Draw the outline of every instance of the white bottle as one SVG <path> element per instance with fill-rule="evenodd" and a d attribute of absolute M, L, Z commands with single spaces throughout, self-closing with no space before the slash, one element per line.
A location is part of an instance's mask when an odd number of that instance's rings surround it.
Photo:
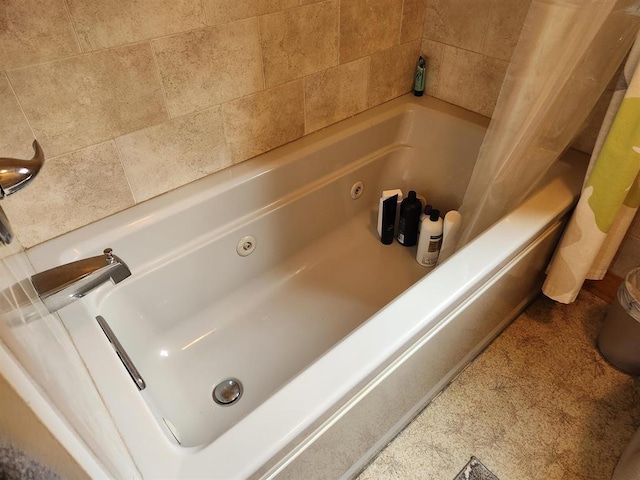
<path fill-rule="evenodd" d="M 427 267 L 435 267 L 437 263 L 441 245 L 443 233 L 443 220 L 440 218 L 438 209 L 431 210 L 430 216 L 424 219 L 421 228 L 416 257 L 416 261 L 421 265 Z"/>
<path fill-rule="evenodd" d="M 458 235 L 460 231 L 461 223 L 461 216 L 459 212 L 455 210 L 450 210 L 445 216 L 443 222 L 443 240 L 439 258 L 439 262 L 443 262 L 447 259 L 454 253 L 457 246 Z"/>

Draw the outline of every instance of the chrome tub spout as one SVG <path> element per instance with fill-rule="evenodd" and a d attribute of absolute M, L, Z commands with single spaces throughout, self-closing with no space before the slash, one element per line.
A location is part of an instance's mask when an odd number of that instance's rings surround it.
<path fill-rule="evenodd" d="M 129 268 L 121 259 L 112 253 L 112 248 L 104 249 L 104 254 L 63 265 L 37 274 L 31 277 L 32 284 L 43 302 L 50 312 L 54 312 L 82 297 L 110 279 L 115 285 L 131 275 Z"/>

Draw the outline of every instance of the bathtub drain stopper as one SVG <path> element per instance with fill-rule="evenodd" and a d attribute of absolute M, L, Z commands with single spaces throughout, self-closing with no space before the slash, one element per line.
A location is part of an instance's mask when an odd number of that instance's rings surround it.
<path fill-rule="evenodd" d="M 218 404 L 224 406 L 230 406 L 239 400 L 243 392 L 243 387 L 239 380 L 232 377 L 221 382 L 214 388 L 212 396 L 214 401 Z"/>

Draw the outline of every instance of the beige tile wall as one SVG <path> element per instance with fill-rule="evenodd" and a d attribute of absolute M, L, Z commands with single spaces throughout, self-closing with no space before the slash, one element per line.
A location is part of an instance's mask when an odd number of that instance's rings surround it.
<path fill-rule="evenodd" d="M 32 246 L 298 138 L 409 91 L 421 41 L 426 3 L 422 0 L 106 0 L 2 0 L 0 16 L 0 156 L 32 157 L 31 138 L 40 140 L 48 160 L 38 179 L 28 188 L 2 202 L 23 245 Z"/>
<path fill-rule="evenodd" d="M 446 0 L 426 0 L 426 10 L 421 51 L 427 56 L 427 72 L 426 93 L 487 116 L 492 115 L 511 54 L 516 44 L 531 0 L 461 0 L 453 2 Z"/>
<path fill-rule="evenodd" d="M 3 0 L 0 17 L 0 156 L 31 157 L 30 139 L 36 136 L 49 159 L 40 177 L 29 189 L 2 202 L 23 245 L 31 246 L 296 139 L 410 91 L 417 54 L 421 52 L 428 58 L 426 93 L 491 117 L 509 60 L 523 24 L 530 0 L 174 0 L 105 0 Z M 575 146 L 590 152 L 608 99 L 604 96 Z M 105 167 L 109 177 L 95 169 Z"/>

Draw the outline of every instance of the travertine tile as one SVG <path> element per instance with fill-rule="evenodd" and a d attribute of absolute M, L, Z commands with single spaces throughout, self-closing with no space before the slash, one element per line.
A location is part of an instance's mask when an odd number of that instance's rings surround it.
<path fill-rule="evenodd" d="M 162 94 L 148 43 L 131 46 L 89 54 L 8 72 L 9 77 L 29 121 L 48 156 L 55 156 L 106 140 L 125 133 L 158 123 L 166 119 L 167 115 L 163 105 Z"/>
<path fill-rule="evenodd" d="M 371 65 L 368 92 L 368 104 L 370 108 L 397 97 L 412 90 L 414 85 L 414 77 L 416 65 L 420 51 L 420 41 L 416 40 L 387 50 L 376 53 L 371 56 Z"/>
<path fill-rule="evenodd" d="M 423 33 L 424 20 L 426 8 L 426 4 L 425 0 L 404 0 L 402 12 L 401 36 L 400 41 L 402 43 L 421 38 Z"/>
<path fill-rule="evenodd" d="M 483 42 L 488 22 L 492 0 L 459 0 L 452 2 L 448 0 L 427 0 L 425 20 L 424 37 L 431 40 L 477 52 L 481 52 Z"/>
<path fill-rule="evenodd" d="M 183 185 L 226 167 L 231 164 L 225 141 L 220 114 L 220 106 L 208 110 L 180 118 L 117 138 L 116 141 L 133 194 L 137 202 L 145 200 Z"/>
<path fill-rule="evenodd" d="M 446 46 L 443 59 L 440 68 L 438 91 L 438 98 L 463 107 L 486 116 L 492 116 L 508 64 L 507 62 L 458 48 Z"/>
<path fill-rule="evenodd" d="M 402 18 L 402 0 L 341 0 L 340 5 L 340 63 L 344 63 L 391 47 L 399 43 Z"/>
<path fill-rule="evenodd" d="M 205 15 L 201 0 L 138 0 L 134 1 L 104 0 L 98 2 L 91 0 L 67 0 L 69 7 L 82 48 L 87 51 L 137 42 L 155 37 L 177 33 L 205 26 Z"/>
<path fill-rule="evenodd" d="M 392 442 L 360 476 L 360 480 L 376 479 L 453 478 L 473 454 L 502 479 L 521 478 L 556 480 L 571 478 L 610 478 L 618 457 L 640 419 L 640 386 L 636 380 L 614 369 L 596 351 L 595 340 L 607 309 L 607 303 L 584 291 L 573 305 L 561 305 L 541 297 L 530 307 Z"/>
<path fill-rule="evenodd" d="M 25 248 L 32 246 L 110 215 L 133 205 L 134 201 L 126 180 L 123 168 L 119 160 L 115 143 L 112 141 L 92 146 L 67 155 L 48 160 L 38 176 L 29 187 L 27 195 L 17 195 L 9 197 L 3 201 L 3 206 L 14 227 L 17 236 Z"/>
<path fill-rule="evenodd" d="M 510 0 L 506 1 L 495 1 L 492 6 L 489 16 L 485 38 L 481 53 L 490 56 L 504 60 L 509 61 L 517 43 L 528 11 L 531 0 Z"/>
<path fill-rule="evenodd" d="M 27 158 L 31 158 L 34 152 L 32 148 L 33 136 L 26 119 L 23 114 L 20 108 L 17 100 L 11 89 L 7 79 L 4 73 L 0 73 L 0 112 L 3 112 L 0 116 L 0 156 L 4 157 Z"/>
<path fill-rule="evenodd" d="M 1 0 L 0 5 L 0 70 L 5 70 L 53 60 L 76 54 L 80 51 L 71 22 L 64 5 L 64 0 Z"/>
<path fill-rule="evenodd" d="M 298 80 L 249 96 L 222 105 L 223 123 L 228 144 L 231 150 L 234 164 L 260 154 L 296 139 L 304 136 L 304 109 L 303 80 Z"/>
<path fill-rule="evenodd" d="M 444 55 L 446 45 L 433 41 L 432 41 L 423 38 L 421 50 L 422 54 L 425 58 L 426 64 L 426 70 L 425 93 L 432 96 L 437 96 L 441 65 Z"/>
<path fill-rule="evenodd" d="M 338 61 L 338 2 L 334 0 L 300 7 L 260 17 L 260 31 L 262 42 L 266 83 L 268 88 L 337 65 Z"/>
<path fill-rule="evenodd" d="M 230 22 L 252 17 L 263 15 L 298 6 L 298 0 L 204 0 L 208 23 L 211 25 Z"/>
<path fill-rule="evenodd" d="M 305 91 L 305 112 L 306 117 L 305 128 L 307 134 L 359 113 L 367 108 L 367 87 L 370 64 L 370 56 L 308 76 L 304 79 Z"/>
<path fill-rule="evenodd" d="M 152 43 L 164 89 L 170 114 L 173 117 L 200 110 L 261 90 L 264 86 L 261 58 L 259 30 L 257 19 L 250 19 L 154 40 Z"/>

